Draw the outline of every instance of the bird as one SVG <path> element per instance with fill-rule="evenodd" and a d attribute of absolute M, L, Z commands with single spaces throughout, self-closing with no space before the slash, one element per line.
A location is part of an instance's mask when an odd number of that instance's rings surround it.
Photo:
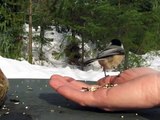
<path fill-rule="evenodd" d="M 0 68 L 0 107 L 3 105 L 6 99 L 7 91 L 8 93 L 9 84 L 8 80 Z"/>
<path fill-rule="evenodd" d="M 106 49 L 98 53 L 96 57 L 95 58 L 84 61 L 84 65 L 86 65 L 91 63 L 95 61 L 99 61 L 98 62 L 101 66 L 103 69 L 103 70 L 105 77 L 109 75 L 106 75 L 106 71 L 108 70 L 112 70 L 116 68 L 121 64 L 125 57 L 125 52 L 122 42 L 118 39 L 112 39 L 106 48 Z"/>

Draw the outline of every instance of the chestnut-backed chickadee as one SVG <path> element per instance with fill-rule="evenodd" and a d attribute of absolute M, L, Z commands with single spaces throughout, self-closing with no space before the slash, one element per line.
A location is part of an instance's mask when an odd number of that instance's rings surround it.
<path fill-rule="evenodd" d="M 86 65 L 97 60 L 98 60 L 99 63 L 103 69 L 103 70 L 106 77 L 106 70 L 111 70 L 116 68 L 120 65 L 123 60 L 125 56 L 125 51 L 123 45 L 119 39 L 112 39 L 110 43 L 105 50 L 99 53 L 98 54 L 96 58 L 91 59 L 84 62 L 84 65 Z"/>

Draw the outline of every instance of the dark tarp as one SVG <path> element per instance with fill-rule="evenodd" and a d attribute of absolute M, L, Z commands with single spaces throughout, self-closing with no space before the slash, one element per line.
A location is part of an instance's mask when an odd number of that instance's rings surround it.
<path fill-rule="evenodd" d="M 15 80 L 17 79 L 11 79 L 13 80 L 9 80 L 10 86 L 6 101 L 0 111 L 0 120 L 123 120 L 121 119 L 130 120 L 156 120 L 160 119 L 160 109 L 158 108 L 144 110 L 140 110 L 115 112 L 105 112 L 95 108 L 92 108 L 82 107 L 68 100 L 61 96 L 51 89 L 49 85 L 48 84 L 48 80 L 41 80 L 37 79 L 35 80 L 21 79 Z"/>

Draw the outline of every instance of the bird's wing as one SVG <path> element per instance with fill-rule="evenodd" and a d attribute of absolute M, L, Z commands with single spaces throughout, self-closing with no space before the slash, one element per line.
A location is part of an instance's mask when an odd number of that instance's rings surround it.
<path fill-rule="evenodd" d="M 97 60 L 96 58 L 92 58 L 94 59 L 90 59 L 83 62 L 85 63 L 82 64 L 86 65 L 91 63 Z"/>
<path fill-rule="evenodd" d="M 84 61 L 84 65 L 86 65 L 93 62 L 97 60 L 104 59 L 111 56 L 116 55 L 120 55 L 120 54 L 124 55 L 124 51 L 125 52 L 123 48 L 119 47 L 114 48 L 116 47 L 111 48 L 111 46 L 108 50 L 108 48 L 97 55 L 97 57 L 95 58 Z"/>
<path fill-rule="evenodd" d="M 123 48 L 119 47 L 116 47 L 112 48 L 108 48 L 100 53 L 98 54 L 96 59 L 101 59 L 106 58 L 111 56 L 120 54 L 124 54 L 124 52 L 125 52 Z"/>

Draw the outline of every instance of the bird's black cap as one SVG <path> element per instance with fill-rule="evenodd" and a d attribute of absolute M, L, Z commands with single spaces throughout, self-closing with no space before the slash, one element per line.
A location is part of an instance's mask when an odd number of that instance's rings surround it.
<path fill-rule="evenodd" d="M 112 39 L 111 41 L 111 45 L 115 45 L 120 46 L 122 45 L 121 41 L 118 39 Z"/>

